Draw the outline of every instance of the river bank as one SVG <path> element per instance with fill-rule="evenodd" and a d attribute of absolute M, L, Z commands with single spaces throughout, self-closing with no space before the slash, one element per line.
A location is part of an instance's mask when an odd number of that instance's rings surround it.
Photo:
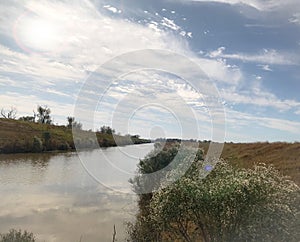
<path fill-rule="evenodd" d="M 36 153 L 54 151 L 69 151 L 75 150 L 75 146 L 72 129 L 65 126 L 61 126 L 49 124 L 43 124 L 32 122 L 8 119 L 4 119 L 0 118 L 0 154 L 19 153 Z M 110 134 L 83 130 L 79 130 L 81 139 L 75 141 L 77 145 L 84 148 L 105 147 L 111 147 L 119 145 L 137 144 L 150 143 L 151 141 L 146 139 L 142 139 L 137 135 L 132 136 L 128 135 L 124 136 L 115 134 Z M 92 143 L 90 139 L 91 135 L 95 135 L 96 137 L 97 143 Z M 118 140 L 117 145 L 115 140 Z"/>

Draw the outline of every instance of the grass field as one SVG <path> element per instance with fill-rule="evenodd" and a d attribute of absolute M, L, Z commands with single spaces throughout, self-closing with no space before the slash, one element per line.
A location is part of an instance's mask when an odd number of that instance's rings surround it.
<path fill-rule="evenodd" d="M 233 165 L 246 168 L 250 167 L 254 164 L 262 163 L 271 164 L 280 171 L 283 175 L 290 176 L 293 181 L 300 185 L 300 142 L 293 143 L 277 142 L 272 143 L 264 142 L 258 142 L 256 143 L 225 143 L 221 158 L 231 162 Z M 206 152 L 210 143 L 201 142 L 200 145 Z"/>

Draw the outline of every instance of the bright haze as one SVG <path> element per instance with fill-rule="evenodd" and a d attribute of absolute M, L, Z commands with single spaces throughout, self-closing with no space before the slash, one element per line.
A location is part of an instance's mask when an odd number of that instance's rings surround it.
<path fill-rule="evenodd" d="M 134 50 L 153 49 L 167 50 L 183 55 L 198 64 L 218 90 L 226 118 L 226 141 L 244 142 L 259 141 L 299 141 L 300 133 L 300 4 L 298 0 L 225 0 L 205 1 L 173 0 L 151 1 L 142 0 L 110 1 L 22 1 L 0 1 L 0 92 L 1 108 L 17 107 L 18 116 L 30 116 L 37 105 L 48 105 L 51 109 L 54 123 L 66 124 L 66 116 L 73 116 L 74 105 L 81 87 L 92 73 L 102 64 L 114 57 Z M 115 81 L 101 100 L 95 100 L 98 104 L 95 114 L 96 123 L 92 124 L 86 120 L 79 120 L 85 129 L 95 129 L 103 125 L 112 125 L 111 121 L 118 104 L 122 104 L 119 109 L 127 116 L 126 110 L 132 102 L 141 102 L 140 108 L 123 120 L 121 116 L 113 122 L 113 128 L 122 133 L 139 134 L 143 137 L 159 136 L 204 139 L 211 139 L 211 119 L 209 111 L 205 106 L 202 90 L 195 90 L 179 77 L 159 70 L 143 70 L 130 73 Z M 198 131 L 191 130 L 188 136 L 182 133 L 181 125 L 176 118 L 177 113 L 184 116 L 185 112 L 174 105 L 172 110 L 165 108 L 159 97 L 180 98 L 192 109 L 198 124 Z M 144 103 L 149 101 L 150 96 L 154 104 Z M 190 118 L 190 112 L 187 112 L 186 121 Z M 175 58 L 172 65 L 178 64 Z"/>

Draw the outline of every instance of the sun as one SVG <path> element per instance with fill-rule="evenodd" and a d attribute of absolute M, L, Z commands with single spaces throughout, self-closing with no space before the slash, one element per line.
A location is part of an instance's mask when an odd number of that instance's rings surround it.
<path fill-rule="evenodd" d="M 23 16 L 17 23 L 15 30 L 15 35 L 17 43 L 24 49 L 32 51 L 39 51 L 43 52 L 54 51 L 59 45 L 59 39 L 60 35 L 58 26 L 52 21 L 48 19 L 44 19 L 40 17 Z"/>

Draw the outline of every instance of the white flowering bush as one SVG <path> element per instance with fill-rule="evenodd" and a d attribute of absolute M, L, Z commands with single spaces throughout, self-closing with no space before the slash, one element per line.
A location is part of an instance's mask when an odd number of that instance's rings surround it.
<path fill-rule="evenodd" d="M 204 165 L 202 159 L 195 161 L 185 175 L 170 186 L 163 188 L 152 194 L 140 195 L 139 205 L 140 209 L 136 222 L 128 227 L 129 241 L 223 241 L 233 242 L 238 241 L 300 241 L 300 224 L 299 220 L 300 202 L 300 191 L 298 185 L 284 177 L 273 167 L 262 164 L 257 165 L 252 169 L 235 169 L 224 161 L 220 161 L 209 175 L 202 179 L 201 173 Z M 174 175 L 171 170 L 166 176 L 165 180 Z M 147 166 L 151 165 L 148 160 Z"/>
<path fill-rule="evenodd" d="M 252 169 L 233 169 L 230 165 L 225 162 L 220 162 L 211 173 L 204 179 L 199 179 L 199 173 L 203 168 L 201 162 L 197 161 L 191 168 L 188 173 L 174 184 L 153 194 L 150 204 L 150 217 L 159 232 L 162 236 L 162 240 L 166 240 L 173 241 L 177 239 L 185 241 L 194 241 L 200 238 L 206 241 L 300 241 L 299 233 L 300 229 L 299 222 L 299 187 L 295 184 L 279 174 L 279 172 L 272 167 L 261 164 L 256 166 Z"/>

